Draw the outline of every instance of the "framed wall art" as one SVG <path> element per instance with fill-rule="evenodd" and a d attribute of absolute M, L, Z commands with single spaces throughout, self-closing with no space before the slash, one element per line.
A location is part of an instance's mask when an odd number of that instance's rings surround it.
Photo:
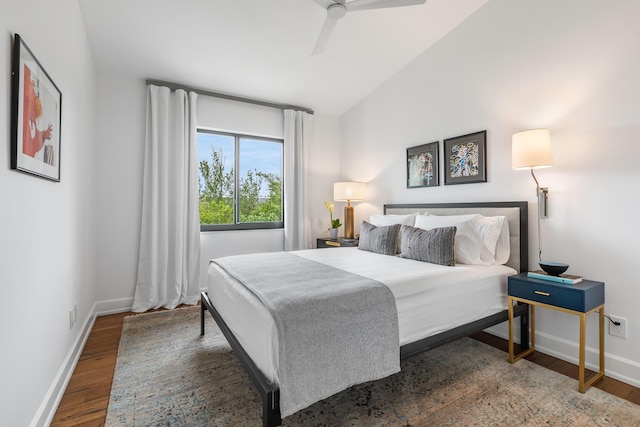
<path fill-rule="evenodd" d="M 407 188 L 428 187 L 432 187 L 439 186 L 439 141 L 408 148 L 407 150 Z"/>
<path fill-rule="evenodd" d="M 11 168 L 23 172 L 58 182 L 60 181 L 60 152 L 61 144 L 60 140 L 61 122 L 61 93 L 42 66 L 20 36 L 16 33 L 14 43 L 12 81 L 12 116 L 11 120 L 12 132 L 11 157 Z"/>
<path fill-rule="evenodd" d="M 444 140 L 444 154 L 445 158 L 444 185 L 487 182 L 486 165 L 486 130 L 478 132 Z"/>

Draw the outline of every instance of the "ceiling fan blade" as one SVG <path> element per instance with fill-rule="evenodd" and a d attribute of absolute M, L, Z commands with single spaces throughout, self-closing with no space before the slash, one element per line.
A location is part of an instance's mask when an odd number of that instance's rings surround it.
<path fill-rule="evenodd" d="M 330 14 L 328 14 L 317 40 L 313 51 L 311 55 L 315 55 L 321 53 L 325 50 L 327 44 L 334 29 L 339 18 L 334 17 Z"/>
<path fill-rule="evenodd" d="M 426 0 L 354 0 L 345 4 L 347 11 L 354 11 L 387 8 L 407 6 L 418 5 L 426 3 Z"/>
<path fill-rule="evenodd" d="M 327 8 L 337 2 L 333 1 L 334 0 L 313 0 L 314 2 L 323 7 L 323 9 L 327 9 Z"/>

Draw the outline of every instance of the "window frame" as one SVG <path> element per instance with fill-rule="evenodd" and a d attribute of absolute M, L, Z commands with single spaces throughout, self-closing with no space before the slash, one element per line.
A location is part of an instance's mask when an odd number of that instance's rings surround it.
<path fill-rule="evenodd" d="M 233 199 L 234 215 L 234 224 L 204 224 L 200 223 L 200 232 L 239 230 L 278 229 L 284 229 L 284 139 L 232 132 L 215 130 L 202 127 L 197 127 L 197 134 L 204 133 L 232 137 L 234 138 L 234 160 L 233 164 L 234 172 L 234 195 Z M 240 140 L 247 139 L 278 143 L 281 145 L 280 179 L 281 183 L 281 204 L 282 220 L 270 222 L 252 222 L 240 223 L 240 176 L 238 172 L 240 169 Z M 200 197 L 200 189 L 198 192 Z"/>

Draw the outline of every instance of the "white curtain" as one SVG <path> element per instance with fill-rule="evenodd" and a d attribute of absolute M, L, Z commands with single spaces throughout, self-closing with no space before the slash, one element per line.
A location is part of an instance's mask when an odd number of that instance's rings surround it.
<path fill-rule="evenodd" d="M 285 223 L 284 236 L 284 249 L 287 251 L 291 250 L 308 249 L 312 247 L 311 224 L 309 213 L 308 175 L 309 165 L 308 153 L 311 140 L 312 115 L 304 112 L 291 110 L 284 110 L 284 219 Z"/>
<path fill-rule="evenodd" d="M 197 166 L 196 93 L 148 85 L 147 96 L 146 129 L 140 244 L 137 280 L 133 308 L 137 312 L 159 307 L 174 308 L 181 303 L 194 304 L 199 300 L 200 252 L 199 191 Z"/>

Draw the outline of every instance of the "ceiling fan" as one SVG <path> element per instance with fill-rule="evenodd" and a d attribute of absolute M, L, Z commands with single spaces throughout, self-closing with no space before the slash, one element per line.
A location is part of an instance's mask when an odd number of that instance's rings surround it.
<path fill-rule="evenodd" d="M 347 2 L 344 0 L 313 0 L 318 4 L 327 10 L 327 17 L 316 42 L 312 55 L 315 55 L 323 52 L 334 29 L 339 19 L 345 16 L 346 12 L 386 8 L 408 6 L 424 4 L 427 0 L 354 0 Z"/>

